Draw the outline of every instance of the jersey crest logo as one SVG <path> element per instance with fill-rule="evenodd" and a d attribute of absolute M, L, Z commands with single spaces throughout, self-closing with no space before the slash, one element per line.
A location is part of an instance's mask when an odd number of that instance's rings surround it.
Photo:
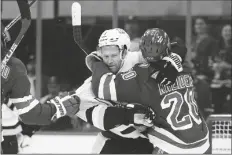
<path fill-rule="evenodd" d="M 10 68 L 7 66 L 6 65 L 3 71 L 2 69 L 2 77 L 5 79 L 7 79 L 10 72 Z"/>
<path fill-rule="evenodd" d="M 122 74 L 123 81 L 124 80 L 129 80 L 136 77 L 137 75 L 135 71 L 129 71 L 129 72 Z"/>
<path fill-rule="evenodd" d="M 147 63 L 144 63 L 137 65 L 142 68 L 147 68 L 151 65 Z"/>

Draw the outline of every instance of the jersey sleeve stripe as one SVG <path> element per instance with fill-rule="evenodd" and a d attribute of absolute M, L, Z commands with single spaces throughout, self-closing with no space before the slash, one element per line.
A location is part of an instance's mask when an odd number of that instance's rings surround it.
<path fill-rule="evenodd" d="M 167 131 L 168 132 L 159 132 L 159 128 L 161 131 L 165 131 L 166 130 L 156 127 L 155 126 L 155 130 L 153 129 L 149 131 L 149 135 L 156 137 L 158 139 L 160 139 L 170 144 L 178 147 L 184 149 L 189 149 L 199 147 L 206 143 L 206 142 L 208 139 L 208 132 L 207 134 L 204 138 L 194 142 L 190 143 L 185 143 L 176 137 L 172 134 Z"/>
<path fill-rule="evenodd" d="M 100 80 L 98 92 L 98 97 L 102 99 L 109 100 L 117 100 L 116 90 L 115 85 L 114 79 L 117 77 L 111 73 L 107 73 L 103 75 Z"/>
<path fill-rule="evenodd" d="M 20 109 L 18 109 L 18 114 L 20 115 L 24 114 L 28 112 L 32 109 L 38 104 L 39 104 L 39 101 L 35 99 L 31 102 L 29 102 L 31 103 L 27 106 Z M 17 108 L 17 103 L 16 106 Z"/>
<path fill-rule="evenodd" d="M 113 75 L 110 83 L 110 90 L 111 96 L 111 100 L 116 101 L 117 101 L 117 94 L 115 85 L 115 81 L 116 75 Z"/>
<path fill-rule="evenodd" d="M 110 130 L 112 132 L 122 137 L 129 138 L 136 138 L 141 137 L 145 138 L 146 137 L 142 135 L 138 130 L 134 130 L 130 132 L 124 134 L 122 133 L 126 130 L 128 131 L 127 129 L 131 127 L 132 126 L 121 125 L 119 126 L 114 128 Z"/>
<path fill-rule="evenodd" d="M 103 105 L 99 105 L 93 109 L 92 115 L 92 119 L 93 125 L 102 130 L 106 130 L 104 128 L 104 118 L 105 112 L 107 108 L 107 107 Z"/>
<path fill-rule="evenodd" d="M 24 102 L 14 102 L 13 104 L 17 109 L 21 109 L 30 105 L 32 101 L 33 102 L 35 100 L 34 96 L 33 98 L 29 100 L 25 100 Z M 9 102 L 11 102 L 10 100 Z"/>
<path fill-rule="evenodd" d="M 7 136 L 17 135 L 18 133 L 22 132 L 22 128 L 20 124 L 18 124 L 17 127 L 8 129 L 2 129 L 2 135 Z"/>
<path fill-rule="evenodd" d="M 108 77 L 107 75 L 103 88 L 104 99 L 107 100 L 111 100 L 111 94 L 110 87 L 110 83 L 112 79 L 112 75 L 109 75 Z"/>
<path fill-rule="evenodd" d="M 103 93 L 104 89 L 104 85 L 106 78 L 108 75 L 109 74 L 106 74 L 102 76 L 100 80 L 98 93 L 98 97 L 104 99 L 104 91 Z"/>
<path fill-rule="evenodd" d="M 12 98 L 8 100 L 12 103 L 28 102 L 26 101 L 33 99 L 31 98 L 35 98 L 31 95 L 27 95 L 29 96 L 25 96 L 22 98 Z"/>
<path fill-rule="evenodd" d="M 199 142 L 208 138 L 208 131 L 205 137 L 204 138 L 197 141 L 191 143 L 187 143 L 181 140 L 173 134 L 166 130 L 162 128 L 160 128 L 156 126 L 154 127 L 156 128 L 151 130 L 150 129 L 151 133 L 156 133 L 160 135 L 164 135 L 170 139 L 176 142 L 184 145 L 195 144 Z"/>
<path fill-rule="evenodd" d="M 185 148 L 179 147 L 164 140 L 157 137 L 153 135 L 148 134 L 149 139 L 152 144 L 163 150 L 169 154 L 202 154 L 206 152 L 209 147 L 210 143 L 209 145 L 209 139 L 207 139 L 204 143 L 203 142 L 201 146 L 197 146 L 193 148 Z"/>
<path fill-rule="evenodd" d="M 133 127 L 131 126 L 129 127 L 123 131 L 120 132 L 123 134 L 128 134 L 134 132 L 136 129 Z"/>

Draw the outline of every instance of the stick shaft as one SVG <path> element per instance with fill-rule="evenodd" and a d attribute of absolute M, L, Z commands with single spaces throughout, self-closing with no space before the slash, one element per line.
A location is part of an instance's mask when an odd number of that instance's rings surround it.
<path fill-rule="evenodd" d="M 7 31 L 13 26 L 16 24 L 14 23 L 17 23 L 21 18 L 21 14 L 19 15 L 15 18 L 6 26 L 4 30 Z M 34 0 L 29 3 L 29 7 L 30 7 L 37 1 L 35 0 Z"/>

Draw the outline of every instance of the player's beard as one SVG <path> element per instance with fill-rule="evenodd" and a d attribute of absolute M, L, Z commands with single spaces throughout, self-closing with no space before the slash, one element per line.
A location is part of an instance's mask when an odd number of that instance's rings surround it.
<path fill-rule="evenodd" d="M 117 74 L 119 72 L 123 65 L 123 61 L 121 59 L 120 62 L 112 66 L 108 66 L 111 72 L 115 74 Z"/>
<path fill-rule="evenodd" d="M 119 67 L 116 65 L 112 66 L 109 66 L 110 71 L 115 74 L 119 71 Z"/>

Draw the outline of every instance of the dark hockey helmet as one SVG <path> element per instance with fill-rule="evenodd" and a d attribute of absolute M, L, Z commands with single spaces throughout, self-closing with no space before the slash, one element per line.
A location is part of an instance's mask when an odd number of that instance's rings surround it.
<path fill-rule="evenodd" d="M 140 47 L 142 54 L 144 58 L 147 62 L 156 62 L 160 60 L 165 56 L 169 54 L 169 49 L 168 51 L 170 44 L 170 40 L 167 34 L 164 30 L 157 28 L 153 28 L 147 30 L 142 37 L 140 43 Z"/>

